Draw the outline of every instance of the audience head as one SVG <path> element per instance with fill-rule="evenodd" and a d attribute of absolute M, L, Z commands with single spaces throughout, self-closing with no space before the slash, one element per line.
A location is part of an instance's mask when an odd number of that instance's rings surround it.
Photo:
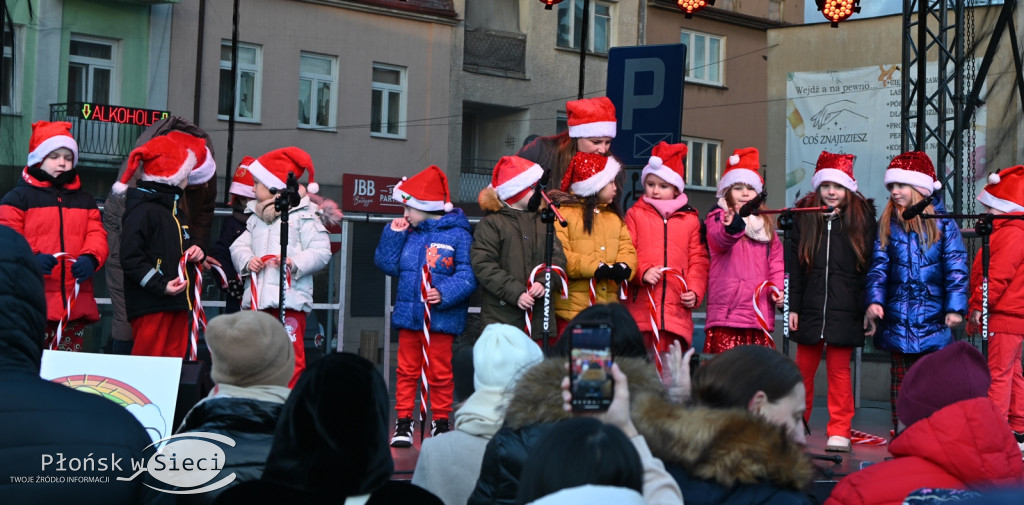
<path fill-rule="evenodd" d="M 262 479 L 300 490 L 315 496 L 351 496 L 370 493 L 387 483 L 393 474 L 393 464 L 389 444 L 389 394 L 382 377 L 371 362 L 353 353 L 328 354 L 306 369 L 284 405 Z"/>
<path fill-rule="evenodd" d="M 986 360 L 974 346 L 966 342 L 960 341 L 951 344 L 940 350 L 923 357 L 915 363 L 907 373 L 902 384 L 896 404 L 896 411 L 899 421 L 907 427 L 943 408 L 957 402 L 987 396 L 990 382 L 990 374 Z"/>
<path fill-rule="evenodd" d="M 617 303 L 594 305 L 583 310 L 569 322 L 553 349 L 555 355 L 562 356 L 569 356 L 569 349 L 570 341 L 569 334 L 572 328 L 588 324 L 601 323 L 609 323 L 612 327 L 612 352 L 613 358 L 623 357 L 640 358 L 647 359 L 647 352 L 645 348 L 642 335 L 632 316 L 625 307 Z"/>
<path fill-rule="evenodd" d="M 279 321 L 269 314 L 258 311 L 242 311 L 230 314 L 222 314 L 210 320 L 205 335 L 212 357 L 211 378 L 217 383 L 245 387 L 260 385 L 287 386 L 294 370 L 294 350 L 286 331 Z"/>
<path fill-rule="evenodd" d="M 558 422 L 549 428 L 538 440 L 528 455 L 519 484 L 518 504 L 526 504 L 561 490 L 587 485 L 609 486 L 630 489 L 641 494 L 643 482 L 643 467 L 638 453 L 623 432 L 617 428 L 588 417 L 578 417 Z"/>
<path fill-rule="evenodd" d="M 762 416 L 774 424 L 784 427 L 794 440 L 804 444 L 805 438 L 802 422 L 805 409 L 805 392 L 801 374 L 795 363 L 786 356 L 775 350 L 759 346 L 741 346 L 729 350 L 713 358 L 699 367 L 693 379 L 693 398 L 699 405 L 715 408 L 742 408 Z"/>
<path fill-rule="evenodd" d="M 23 236 L 6 226 L 0 226 L 0 242 L 8 244 L 0 250 L 0 298 L 8 315 L 0 329 L 0 368 L 7 370 L 11 366 L 18 366 L 33 374 L 38 375 L 43 345 L 43 338 L 46 322 L 46 306 L 43 279 L 30 247 Z"/>
<path fill-rule="evenodd" d="M 504 392 L 510 389 L 525 370 L 543 360 L 543 354 L 539 346 L 516 327 L 510 325 L 494 323 L 487 326 L 473 347 L 474 385 L 476 391 L 491 391 Z"/>

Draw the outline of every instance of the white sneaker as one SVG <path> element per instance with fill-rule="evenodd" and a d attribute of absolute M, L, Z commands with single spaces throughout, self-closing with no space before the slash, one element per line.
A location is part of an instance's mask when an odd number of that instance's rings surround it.
<path fill-rule="evenodd" d="M 849 452 L 851 449 L 851 442 L 849 438 L 838 436 L 830 436 L 828 439 L 825 450 L 829 452 Z"/>

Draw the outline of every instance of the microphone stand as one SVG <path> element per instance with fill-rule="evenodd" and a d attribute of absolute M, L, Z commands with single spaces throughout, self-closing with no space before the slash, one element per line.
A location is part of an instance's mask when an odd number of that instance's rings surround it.
<path fill-rule="evenodd" d="M 982 351 L 987 358 L 988 354 L 989 280 L 990 246 L 990 237 L 994 227 L 993 220 L 1019 220 L 1024 219 L 1024 215 L 1009 215 L 985 213 L 979 214 L 937 214 L 923 213 L 918 216 L 924 219 L 975 219 L 975 231 L 982 240 L 982 304 L 981 317 Z"/>
<path fill-rule="evenodd" d="M 541 219 L 546 225 L 545 253 L 544 258 L 544 284 L 545 288 L 542 333 L 542 348 L 546 353 L 549 349 L 549 341 L 551 330 L 551 280 L 554 242 L 555 234 L 554 221 L 557 220 L 562 227 L 567 227 L 568 223 L 558 210 L 557 206 L 551 200 L 543 189 L 537 186 L 536 190 L 547 204 L 541 212 Z"/>
<path fill-rule="evenodd" d="M 281 213 L 280 245 L 281 251 L 279 261 L 279 320 L 285 326 L 285 291 L 287 275 L 287 252 L 289 229 L 289 209 L 299 205 L 300 199 L 297 182 L 294 173 L 289 172 L 285 188 L 277 189 L 270 189 L 271 193 L 276 195 L 274 202 L 275 209 Z M 304 338 L 297 334 L 296 338 Z"/>
<path fill-rule="evenodd" d="M 784 284 L 783 289 L 783 353 L 788 356 L 790 331 L 788 321 L 790 313 L 790 281 L 789 266 L 791 262 L 790 232 L 795 222 L 795 214 L 810 213 L 826 213 L 834 211 L 833 207 L 823 205 L 818 207 L 802 207 L 775 209 L 755 209 L 752 213 L 756 215 L 767 214 L 779 214 L 777 221 L 778 228 L 783 231 Z"/>

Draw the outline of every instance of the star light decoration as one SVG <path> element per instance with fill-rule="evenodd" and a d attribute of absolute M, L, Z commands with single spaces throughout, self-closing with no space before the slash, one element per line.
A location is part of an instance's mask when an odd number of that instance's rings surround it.
<path fill-rule="evenodd" d="M 677 5 L 684 13 L 686 19 L 692 18 L 693 13 L 698 11 L 709 5 L 714 5 L 715 0 L 677 0 Z"/>

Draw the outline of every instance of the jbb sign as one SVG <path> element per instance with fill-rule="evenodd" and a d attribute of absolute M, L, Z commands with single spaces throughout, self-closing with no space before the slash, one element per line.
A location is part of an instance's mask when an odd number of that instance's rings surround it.
<path fill-rule="evenodd" d="M 401 214 L 403 210 L 403 205 L 392 198 L 393 189 L 401 180 L 400 178 L 352 174 L 344 174 L 342 184 L 343 195 L 342 202 L 342 209 L 347 212 L 381 213 L 388 214 Z"/>

